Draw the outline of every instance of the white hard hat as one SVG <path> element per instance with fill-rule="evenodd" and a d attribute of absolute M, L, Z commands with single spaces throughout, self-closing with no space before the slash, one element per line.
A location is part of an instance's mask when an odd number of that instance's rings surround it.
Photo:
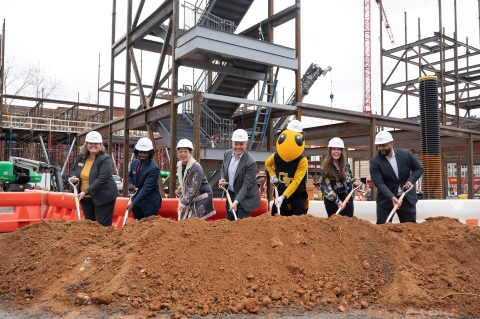
<path fill-rule="evenodd" d="M 232 135 L 232 141 L 244 142 L 248 141 L 248 135 L 246 131 L 242 129 L 238 129 L 234 131 Z"/>
<path fill-rule="evenodd" d="M 394 141 L 393 140 L 393 138 L 390 132 L 386 131 L 381 131 L 377 133 L 374 144 L 383 144 Z"/>
<path fill-rule="evenodd" d="M 180 139 L 176 147 L 176 149 L 182 148 L 182 147 L 191 149 L 192 150 L 194 149 L 193 145 L 191 141 L 187 139 Z"/>
<path fill-rule="evenodd" d="M 139 151 L 149 151 L 153 149 L 153 145 L 152 141 L 148 138 L 144 137 L 145 138 L 140 138 L 137 142 L 135 149 Z"/>
<path fill-rule="evenodd" d="M 91 143 L 103 143 L 102 137 L 101 134 L 95 131 L 90 131 L 86 136 L 85 141 Z"/>
<path fill-rule="evenodd" d="M 301 122 L 297 120 L 293 120 L 287 125 L 287 129 L 292 131 L 299 132 L 303 132 L 303 126 Z"/>
<path fill-rule="evenodd" d="M 337 137 L 333 138 L 329 141 L 328 147 L 335 148 L 344 148 L 344 144 L 343 140 Z"/>

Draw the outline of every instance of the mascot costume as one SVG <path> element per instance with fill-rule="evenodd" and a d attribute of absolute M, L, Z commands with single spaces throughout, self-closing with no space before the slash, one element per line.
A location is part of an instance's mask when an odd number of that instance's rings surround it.
<path fill-rule="evenodd" d="M 284 216 L 299 215 L 306 214 L 309 206 L 308 194 L 306 188 L 308 165 L 308 160 L 303 155 L 305 144 L 305 138 L 301 122 L 297 120 L 293 120 L 288 125 L 286 129 L 279 136 L 276 143 L 276 152 L 269 157 L 265 162 L 265 166 L 271 178 L 270 180 L 273 185 L 277 187 L 279 196 L 275 201 L 271 211 L 273 216 L 278 213 L 276 205 L 280 206 L 280 214 Z"/>

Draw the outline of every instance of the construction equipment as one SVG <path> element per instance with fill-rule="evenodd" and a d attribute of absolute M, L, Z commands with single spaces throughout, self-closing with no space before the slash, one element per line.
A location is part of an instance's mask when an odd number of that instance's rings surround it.
<path fill-rule="evenodd" d="M 327 72 L 332 70 L 331 66 L 324 68 L 319 67 L 316 63 L 311 63 L 311 64 L 306 71 L 303 76 L 301 80 L 301 96 L 300 101 L 303 101 L 304 97 L 308 94 L 310 89 L 318 78 L 322 75 L 325 76 Z M 291 116 L 287 116 L 276 119 L 273 126 L 273 130 L 274 134 L 282 131 L 290 120 Z M 288 105 L 295 105 L 297 101 L 296 100 L 296 90 L 294 90 L 285 104 Z"/>
<path fill-rule="evenodd" d="M 16 157 L 10 157 L 8 161 L 0 161 L 0 183 L 3 183 L 3 191 L 23 191 L 26 189 L 32 189 L 32 185 L 28 183 L 38 183 L 42 181 L 42 174 L 49 173 L 50 190 L 61 192 L 64 191 L 60 167 L 38 161 Z"/>

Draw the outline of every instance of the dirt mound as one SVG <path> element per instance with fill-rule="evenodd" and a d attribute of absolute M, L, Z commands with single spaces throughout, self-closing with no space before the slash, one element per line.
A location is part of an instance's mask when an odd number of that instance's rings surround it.
<path fill-rule="evenodd" d="M 269 313 L 278 309 L 293 308 L 317 311 L 348 311 L 356 309 L 383 309 L 404 313 L 411 309 L 445 312 L 457 316 L 480 316 L 480 228 L 467 226 L 451 218 L 432 218 L 421 224 L 375 225 L 363 220 L 338 216 L 326 219 L 309 216 L 291 217 L 273 217 L 265 215 L 234 222 L 223 221 L 207 222 L 193 218 L 179 222 L 157 217 L 127 224 L 123 230 L 102 227 L 91 221 L 44 221 L 0 237 L 0 295 L 17 307 L 55 311 L 84 307 L 106 307 L 109 313 L 122 313 L 147 316 L 170 313 L 181 315 L 233 313 Z"/>

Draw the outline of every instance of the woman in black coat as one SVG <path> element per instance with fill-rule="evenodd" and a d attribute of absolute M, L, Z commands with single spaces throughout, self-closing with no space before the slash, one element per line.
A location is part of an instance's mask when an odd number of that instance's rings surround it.
<path fill-rule="evenodd" d="M 112 167 L 113 163 L 111 158 L 105 151 L 103 144 L 102 136 L 96 131 L 92 131 L 87 134 L 84 145 L 80 146 L 80 154 L 75 161 L 72 167 L 70 181 L 74 184 L 78 182 L 79 190 L 78 198 L 86 220 L 96 221 L 103 226 L 111 226 L 116 199 L 118 192 L 116 184 L 112 176 Z"/>

